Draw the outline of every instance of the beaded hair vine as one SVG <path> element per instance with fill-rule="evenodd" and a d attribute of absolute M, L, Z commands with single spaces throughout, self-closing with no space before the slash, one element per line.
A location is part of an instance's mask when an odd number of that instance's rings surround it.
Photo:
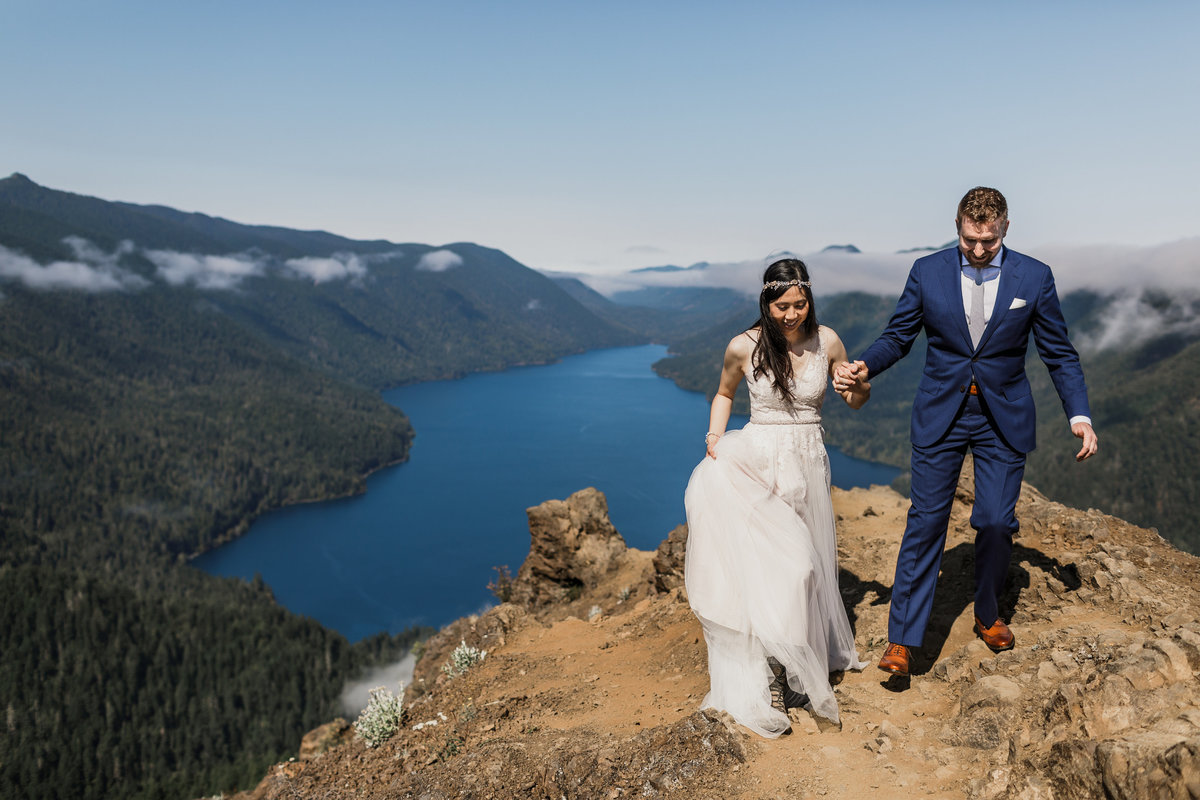
<path fill-rule="evenodd" d="M 805 288 L 810 288 L 812 284 L 808 281 L 793 280 L 789 281 L 777 281 L 768 282 L 764 284 L 760 293 L 775 289 L 789 287 L 793 286 Z"/>

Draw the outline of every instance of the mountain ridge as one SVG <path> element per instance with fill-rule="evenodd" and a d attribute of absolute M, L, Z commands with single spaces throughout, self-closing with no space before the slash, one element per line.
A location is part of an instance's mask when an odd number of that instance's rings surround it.
<path fill-rule="evenodd" d="M 1146 290 L 1136 295 L 1102 295 L 1090 290 L 1080 290 L 1062 295 L 1063 310 L 1080 353 L 1101 451 L 1082 465 L 1073 462 L 1078 442 L 1071 436 L 1046 369 L 1031 346 L 1026 367 L 1038 409 L 1038 448 L 1029 455 L 1026 475 L 1054 499 L 1082 508 L 1095 507 L 1165 532 L 1178 547 L 1200 554 L 1200 525 L 1190 510 L 1200 505 L 1200 335 L 1200 324 L 1185 324 L 1187 319 L 1200 320 L 1200 294 Z M 861 411 L 853 412 L 839 403 L 826 404 L 824 422 L 828 442 L 849 455 L 908 469 L 911 406 L 924 367 L 925 335 L 920 335 L 908 356 L 872 380 L 872 399 Z M 712 395 L 726 344 L 751 320 L 736 316 L 669 342 L 670 353 L 653 368 L 685 389 Z M 894 308 L 895 297 L 856 292 L 816 297 L 818 319 L 838 332 L 852 358 L 865 349 L 884 328 Z M 1144 339 L 1132 339 L 1122 332 L 1135 323 L 1146 330 Z M 735 411 L 748 414 L 748 398 L 742 393 L 735 399 Z M 1119 337 L 1115 347 L 1096 347 L 1093 343 L 1104 342 L 1115 328 Z M 1173 387 L 1168 395 L 1158 390 L 1163 384 Z M 907 491 L 904 474 L 896 487 Z M 1184 320 L 1170 323 L 1172 313 Z M 1123 305 L 1136 300 L 1131 310 Z"/>
<path fill-rule="evenodd" d="M 11 601 L 0 605 L 0 692 L 7 700 L 7 723 L 1 730 L 0 797 L 154 798 L 234 788 L 252 779 L 291 747 L 296 734 L 331 716 L 345 682 L 411 644 L 421 630 L 385 633 L 356 643 L 280 607 L 264 584 L 212 577 L 186 566 L 187 558 L 245 530 L 257 515 L 283 505 L 362 492 L 369 472 L 406 458 L 414 433 L 407 417 L 378 396 L 381 387 L 553 359 L 597 346 L 639 343 L 645 337 L 601 320 L 541 275 L 494 249 L 464 242 L 445 246 L 355 242 L 329 234 L 250 226 L 161 207 L 133 206 L 46 189 L 23 176 L 0 180 L 0 447 L 0 594 Z"/>
<path fill-rule="evenodd" d="M 626 548 L 607 518 L 603 495 L 590 489 L 528 509 L 532 547 L 507 602 L 483 614 L 457 620 L 423 644 L 398 731 L 376 747 L 366 747 L 344 719 L 330 722 L 306 735 L 299 760 L 278 764 L 235 800 L 291 798 L 493 797 L 682 798 L 733 800 L 818 796 L 850 800 L 874 800 L 886 789 L 950 800 L 1091 800 L 1097 797 L 1186 797 L 1200 776 L 1200 630 L 1196 557 L 1179 552 L 1154 533 L 1098 512 L 1065 508 L 1023 484 L 1017 512 L 1022 524 L 1001 609 L 1018 636 L 1015 650 L 995 654 L 974 636 L 970 606 L 973 547 L 969 520 L 975 495 L 967 466 L 956 493 L 940 584 L 925 645 L 916 652 L 911 679 L 887 677 L 872 667 L 834 677 L 843 723 L 834 726 L 799 708 L 791 710 L 792 734 L 772 741 L 753 736 L 724 713 L 698 710 L 707 689 L 703 637 L 681 586 L 687 528 L 674 530 L 654 554 Z M 833 490 L 839 541 L 839 581 L 861 656 L 870 663 L 886 645 L 889 586 L 908 502 L 888 488 Z M 443 669 L 457 648 L 485 650 L 485 658 L 454 678 Z"/>

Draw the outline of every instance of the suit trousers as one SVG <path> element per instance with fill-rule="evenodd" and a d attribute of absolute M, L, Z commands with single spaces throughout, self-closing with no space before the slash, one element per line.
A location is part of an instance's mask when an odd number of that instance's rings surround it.
<path fill-rule="evenodd" d="M 1025 454 L 1010 447 L 998 433 L 979 395 L 968 395 L 947 433 L 938 442 L 926 447 L 913 446 L 911 465 L 911 504 L 897 562 L 889 619 L 889 641 L 912 647 L 921 647 L 932 608 L 951 508 L 966 452 L 970 450 L 974 458 L 975 502 L 970 521 L 975 531 L 975 614 L 986 627 L 998 619 L 998 600 L 1007 578 L 1013 538 L 1019 527 L 1015 512 L 1025 465 Z"/>

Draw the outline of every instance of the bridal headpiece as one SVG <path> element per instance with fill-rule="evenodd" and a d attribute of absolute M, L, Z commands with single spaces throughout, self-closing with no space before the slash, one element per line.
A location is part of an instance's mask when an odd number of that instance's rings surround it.
<path fill-rule="evenodd" d="M 760 293 L 770 290 L 794 286 L 804 288 L 811 288 L 811 281 L 790 280 L 792 281 L 771 281 L 764 284 Z"/>
<path fill-rule="evenodd" d="M 790 281 L 771 281 L 764 283 L 760 293 L 776 289 L 785 289 L 792 286 L 803 288 L 811 288 L 811 283 L 808 281 L 792 280 Z M 768 255 L 764 261 L 768 269 L 772 265 L 780 261 L 789 260 L 801 261 L 799 256 L 787 250 L 777 250 Z"/>

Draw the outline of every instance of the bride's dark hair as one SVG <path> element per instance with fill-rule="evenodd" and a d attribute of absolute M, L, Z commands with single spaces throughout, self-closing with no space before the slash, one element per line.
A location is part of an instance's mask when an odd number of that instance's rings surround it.
<path fill-rule="evenodd" d="M 806 265 L 799 259 L 789 257 L 776 260 L 768 266 L 763 276 L 763 285 L 776 284 L 762 290 L 759 298 L 760 318 L 750 329 L 760 329 L 760 336 L 752 354 L 753 378 L 766 374 L 771 376 L 776 390 L 784 400 L 794 399 L 790 386 L 793 375 L 792 361 L 789 354 L 789 346 L 783 331 L 770 315 L 770 304 L 792 288 L 793 280 L 801 283 L 799 287 L 808 304 L 808 313 L 802 327 L 807 338 L 813 336 L 818 331 L 818 323 Z"/>

